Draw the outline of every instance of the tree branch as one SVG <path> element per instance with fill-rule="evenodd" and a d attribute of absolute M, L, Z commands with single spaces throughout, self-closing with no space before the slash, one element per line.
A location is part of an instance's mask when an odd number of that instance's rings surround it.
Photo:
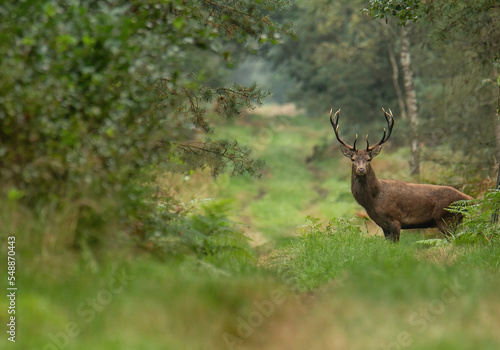
<path fill-rule="evenodd" d="M 221 4 L 217 4 L 213 2 L 210 0 L 201 0 L 204 2 L 208 5 L 213 7 L 217 7 L 229 12 L 233 12 L 238 13 L 242 15 L 247 17 L 251 17 L 253 15 L 246 13 L 245 13 L 235 9 L 236 8 L 229 7 Z"/>

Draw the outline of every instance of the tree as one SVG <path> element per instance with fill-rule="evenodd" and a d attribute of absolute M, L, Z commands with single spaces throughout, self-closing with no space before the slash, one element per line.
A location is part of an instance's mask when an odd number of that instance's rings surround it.
<path fill-rule="evenodd" d="M 379 125 L 382 106 L 391 107 L 397 112 L 397 97 L 392 86 L 393 70 L 387 53 L 388 33 L 375 21 L 368 20 L 360 11 L 363 1 L 335 1 L 316 0 L 312 1 L 297 1 L 285 13 L 285 17 L 294 20 L 295 39 L 289 38 L 281 45 L 271 48 L 270 57 L 277 69 L 293 79 L 296 83 L 290 94 L 289 100 L 307 108 L 311 115 L 326 115 L 330 107 L 341 108 L 352 118 L 349 124 L 354 129 L 360 129 L 360 124 L 364 127 L 372 123 Z M 351 130 L 343 130 L 347 133 Z"/>
<path fill-rule="evenodd" d="M 408 27 L 403 27 L 400 32 L 401 67 L 402 67 L 405 93 L 406 99 L 405 98 L 406 113 L 409 119 L 410 131 L 409 135 L 410 141 L 410 159 L 409 161 L 410 175 L 413 176 L 419 177 L 420 173 L 420 141 L 418 131 L 418 107 L 417 96 L 414 84 L 413 72 L 411 60 L 410 45 L 410 36 Z"/>
<path fill-rule="evenodd" d="M 429 115 L 443 113 L 448 118 L 448 132 L 444 135 L 452 148 L 461 150 L 468 159 L 471 169 L 476 172 L 480 169 L 491 164 L 490 153 L 495 149 L 496 159 L 500 159 L 500 127 L 498 121 L 498 112 L 500 105 L 489 98 L 490 90 L 486 85 L 493 85 L 500 72 L 498 62 L 500 51 L 500 44 L 498 40 L 500 33 L 498 24 L 500 7 L 497 1 L 491 0 L 472 1 L 464 0 L 452 2 L 444 1 L 396 0 L 398 1 L 371 0 L 368 12 L 375 18 L 385 18 L 387 22 L 390 17 L 398 17 L 400 26 L 404 26 L 409 22 L 415 22 L 427 31 L 432 40 L 424 45 L 431 48 L 434 56 L 433 62 L 434 68 L 439 67 L 440 71 L 436 74 L 427 78 L 428 86 L 436 85 L 436 78 L 440 79 L 442 87 L 454 95 L 454 101 L 447 105 L 442 104 L 449 99 L 442 93 L 435 93 L 436 104 L 434 110 L 429 110 Z M 443 119 L 431 117 L 434 124 L 424 123 L 427 129 L 436 130 Z M 457 77 L 462 77 L 461 82 L 450 89 L 448 87 L 451 80 L 457 81 Z M 490 107 L 492 102 L 497 104 L 496 116 Z M 483 118 L 478 122 L 478 117 L 487 113 L 493 118 Z M 491 147 L 495 142 L 495 135 L 491 134 L 491 130 L 496 130 L 496 147 Z M 483 86 L 478 84 L 478 76 L 482 76 Z M 476 82 L 474 87 L 469 88 L 471 80 Z M 496 69 L 496 78 L 491 78 L 492 72 Z M 458 50 L 460 55 L 456 56 Z"/>
<path fill-rule="evenodd" d="M 392 16 L 399 18 L 399 25 L 403 26 L 409 21 L 431 24 L 431 35 L 442 44 L 446 42 L 450 42 L 463 49 L 473 49 L 481 63 L 486 64 L 492 63 L 500 76 L 500 69 L 498 64 L 500 57 L 500 28 L 498 24 L 500 16 L 500 4 L 495 0 L 482 0 L 478 1 L 464 0 L 453 2 L 443 0 L 433 1 L 407 0 L 370 0 L 370 7 L 366 10 L 373 18 L 386 18 Z"/>
<path fill-rule="evenodd" d="M 141 203 L 137 196 L 144 188 L 144 176 L 153 167 L 160 164 L 170 169 L 181 171 L 208 166 L 214 175 L 226 170 L 236 174 L 246 172 L 256 175 L 259 162 L 251 157 L 249 148 L 241 147 L 236 141 L 214 138 L 207 111 L 210 105 L 216 105 L 214 113 L 230 118 L 260 102 L 266 94 L 255 85 L 247 87 L 222 84 L 223 68 L 235 64 L 242 53 L 255 50 L 261 42 L 273 40 L 286 29 L 273 23 L 268 15 L 284 6 L 285 1 L 240 1 L 236 3 L 220 0 L 201 0 L 133 1 L 119 0 L 76 2 L 28 0 L 3 4 L 0 8 L 0 97 L 0 179 L 7 189 L 23 195 L 26 203 L 67 200 L 78 203 L 82 199 L 113 198 L 112 205 L 118 212 L 127 214 L 129 209 L 124 203 L 136 206 Z"/>
<path fill-rule="evenodd" d="M 7 4 L 0 9 L 2 56 L 0 60 L 2 86 L 0 112 L 0 175 L 7 183 L 35 194 L 36 188 L 43 184 L 42 192 L 56 190 L 62 181 L 78 181 L 76 188 L 95 182 L 87 176 L 95 177 L 100 184 L 121 175 L 127 177 L 148 164 L 159 160 L 177 163 L 186 161 L 193 166 L 211 166 L 216 174 L 224 161 L 234 164 L 233 172 L 255 172 L 247 150 L 239 148 L 235 142 L 211 140 L 195 146 L 183 142 L 190 140 L 193 127 L 206 133 L 213 131 L 207 118 L 206 102 L 217 101 L 217 112 L 228 117 L 236 116 L 243 107 L 250 107 L 267 95 L 254 86 L 220 86 L 217 77 L 221 66 L 232 64 L 232 52 L 244 49 L 250 40 L 256 41 L 263 37 L 272 38 L 282 30 L 271 22 L 267 12 L 279 8 L 280 3 L 246 1 L 232 7 L 223 1 L 192 1 L 140 2 L 116 1 L 67 4 L 57 1 L 46 0 Z M 201 149 L 200 157 L 191 156 Z"/>

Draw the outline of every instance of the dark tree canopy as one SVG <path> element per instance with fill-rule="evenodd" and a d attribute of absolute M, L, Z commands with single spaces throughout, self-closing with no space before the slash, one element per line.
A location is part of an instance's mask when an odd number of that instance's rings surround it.
<path fill-rule="evenodd" d="M 225 69 L 237 62 L 242 53 L 255 50 L 261 42 L 274 40 L 285 30 L 271 21 L 272 13 L 284 6 L 284 1 L 240 1 L 236 4 L 220 0 L 164 1 L 109 1 L 67 2 L 54 0 L 9 2 L 0 7 L 0 81 L 0 178 L 7 186 L 22 191 L 32 199 L 42 194 L 78 196 L 115 190 L 126 185 L 144 169 L 153 164 L 162 164 L 181 171 L 210 166 L 214 175 L 227 170 L 235 174 L 246 172 L 256 175 L 259 162 L 252 158 L 248 149 L 231 140 L 218 139 L 214 133 L 209 141 L 199 135 L 213 132 L 207 112 L 211 105 L 216 104 L 215 113 L 230 118 L 239 114 L 243 108 L 251 108 L 267 95 L 256 86 L 226 85 L 223 78 Z"/>

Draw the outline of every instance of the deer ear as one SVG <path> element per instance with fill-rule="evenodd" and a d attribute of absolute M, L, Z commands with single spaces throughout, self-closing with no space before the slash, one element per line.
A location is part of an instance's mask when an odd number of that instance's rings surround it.
<path fill-rule="evenodd" d="M 380 145 L 378 146 L 377 146 L 372 150 L 370 152 L 370 157 L 373 158 L 379 154 L 382 148 L 382 146 Z"/>
<path fill-rule="evenodd" d="M 351 158 L 354 152 L 349 148 L 341 144 L 340 147 L 343 154 L 345 156 L 349 158 Z"/>

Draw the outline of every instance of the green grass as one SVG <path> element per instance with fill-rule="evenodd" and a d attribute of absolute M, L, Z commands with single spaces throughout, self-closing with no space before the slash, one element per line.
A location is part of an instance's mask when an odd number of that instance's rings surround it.
<path fill-rule="evenodd" d="M 230 213 L 233 220 L 239 221 L 254 241 L 255 260 L 236 261 L 232 258 L 190 256 L 184 259 L 157 259 L 147 251 L 137 249 L 121 232 L 122 228 L 110 218 L 101 232 L 108 238 L 102 248 L 82 252 L 71 249 L 75 218 L 71 206 L 61 212 L 48 205 L 35 215 L 23 210 L 14 203 L 0 208 L 0 221 L 5 222 L 1 235 L 0 260 L 6 261 L 6 236 L 17 236 L 18 330 L 16 347 L 29 350 L 132 349 L 355 349 L 500 349 L 500 247 L 498 241 L 440 245 L 430 248 L 414 243 L 426 237 L 422 232 L 403 232 L 399 244 L 388 243 L 383 237 L 372 235 L 373 225 L 366 228 L 362 219 L 355 218 L 355 213 L 361 210 L 350 194 L 350 164 L 337 149 L 310 163 L 304 162 L 318 141 L 331 133 L 328 122 L 300 117 L 275 119 L 250 115 L 242 124 L 234 122 L 219 126 L 227 136 L 253 146 L 267 164 L 260 181 L 243 176 L 232 178 L 225 176 L 207 185 L 205 173 L 194 173 L 188 181 L 181 176 L 165 176 L 158 185 L 185 202 L 207 198 L 230 198 L 235 202 Z M 404 178 L 406 150 L 381 154 L 374 166 L 379 177 Z M 1 298 L 0 322 L 7 323 L 8 298 Z M 7 281 L 6 269 L 1 269 L 0 279 Z"/>
<path fill-rule="evenodd" d="M 319 229 L 315 226 L 302 236 L 285 247 L 273 252 L 267 261 L 268 266 L 278 270 L 299 291 L 313 293 L 315 300 L 307 312 L 301 329 L 297 328 L 290 332 L 303 341 L 303 346 L 314 349 L 321 349 L 333 336 L 328 332 L 338 332 L 338 337 L 344 340 L 337 345 L 339 349 L 382 349 L 386 348 L 431 349 L 468 349 L 476 343 L 487 349 L 493 349 L 499 346 L 500 340 L 496 330 L 500 325 L 500 299 L 497 294 L 500 286 L 498 262 L 500 258 L 500 246 L 498 242 L 485 246 L 447 246 L 439 248 L 421 248 L 408 239 L 396 245 L 377 237 L 364 235 L 359 229 L 344 221 L 335 231 Z M 317 328 L 319 319 L 322 327 Z"/>
<path fill-rule="evenodd" d="M 230 334 L 242 340 L 242 348 L 252 349 L 263 348 L 322 349 L 329 343 L 336 344 L 336 349 L 379 349 L 409 334 L 412 340 L 408 349 L 466 349 L 475 344 L 483 349 L 496 349 L 500 344 L 497 330 L 500 325 L 499 271 L 500 247 L 497 242 L 490 246 L 450 246 L 424 249 L 403 240 L 398 246 L 378 237 L 368 236 L 350 224 L 341 223 L 339 232 L 307 234 L 291 240 L 288 244 L 261 257 L 261 268 L 255 267 L 237 275 L 227 274 L 195 261 L 173 264 L 139 256 L 130 263 L 116 263 L 93 273 L 72 263 L 65 266 L 41 267 L 36 271 L 19 272 L 18 347 L 29 349 L 42 349 L 49 344 L 65 343 L 65 349 L 226 349 L 224 334 Z M 284 302 L 274 304 L 270 313 L 259 320 L 257 304 L 264 305 L 277 290 L 284 295 Z M 239 337 L 239 326 L 251 318 L 252 312 L 257 323 L 249 337 Z M 72 337 L 67 329 L 75 324 L 80 332 Z M 288 329 L 288 337 L 284 340 L 276 329 Z M 110 280 L 124 275 L 128 277 L 110 285 Z M 1 300 L 0 308 L 5 310 L 8 302 Z"/>
<path fill-rule="evenodd" d="M 257 181 L 246 178 L 230 178 L 218 196 L 238 197 L 240 204 L 240 215 L 252 218 L 252 227 L 269 237 L 286 236 L 297 226 L 303 224 L 307 214 L 326 218 L 348 216 L 352 216 L 357 206 L 350 195 L 349 177 L 350 166 L 341 165 L 338 158 L 330 158 L 327 162 L 310 164 L 306 164 L 306 158 L 312 154 L 312 150 L 319 140 L 330 133 L 319 120 L 302 117 L 277 117 L 278 121 L 257 116 L 249 116 L 244 128 L 239 124 L 231 123 L 221 126 L 226 134 L 254 147 L 258 156 L 265 160 L 266 164 L 262 179 Z"/>
<path fill-rule="evenodd" d="M 269 298 L 269 291 L 280 286 L 268 274 L 255 271 L 234 275 L 223 273 L 197 261 L 186 261 L 180 264 L 162 263 L 154 259 L 136 257 L 133 262 L 94 273 L 84 270 L 77 271 L 63 267 L 48 269 L 41 267 L 35 275 L 18 272 L 19 295 L 17 312 L 19 321 L 17 345 L 24 349 L 45 349 L 46 344 L 66 343 L 64 349 L 142 349 L 219 349 L 224 343 L 222 336 L 225 332 L 235 332 L 237 318 L 246 316 L 254 307 L 251 301 Z M 1 310 L 6 310 L 8 304 L 3 298 L 0 304 Z M 74 326 L 78 331 L 67 331 Z M 6 321 L 3 314 L 2 322 Z"/>

